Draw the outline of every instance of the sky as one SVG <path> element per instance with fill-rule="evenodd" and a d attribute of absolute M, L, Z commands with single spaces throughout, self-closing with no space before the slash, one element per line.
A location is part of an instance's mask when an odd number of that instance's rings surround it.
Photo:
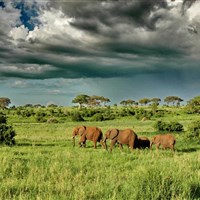
<path fill-rule="evenodd" d="M 142 98 L 159 98 L 163 99 L 167 96 L 178 96 L 186 101 L 200 94 L 200 1 L 192 0 L 75 0 L 0 0 L 0 97 L 9 97 L 13 105 L 38 104 L 47 105 L 51 103 L 64 106 L 72 105 L 72 101 L 78 94 L 99 95 L 111 99 L 111 104 L 118 103 L 123 100 L 130 99 L 137 101 Z"/>

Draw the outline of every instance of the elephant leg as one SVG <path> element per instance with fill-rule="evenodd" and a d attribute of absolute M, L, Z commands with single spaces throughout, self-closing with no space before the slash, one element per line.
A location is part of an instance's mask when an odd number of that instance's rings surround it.
<path fill-rule="evenodd" d="M 78 143 L 81 148 L 82 146 L 82 142 L 80 140 Z"/>
<path fill-rule="evenodd" d="M 123 148 L 123 147 L 121 143 L 118 143 L 119 147 L 122 152 Z"/>
<path fill-rule="evenodd" d="M 97 141 L 94 141 L 94 149 L 96 149 L 96 147 Z"/>
<path fill-rule="evenodd" d="M 159 150 L 160 144 L 161 143 L 157 143 L 156 145 L 156 149 Z"/>
<path fill-rule="evenodd" d="M 134 147 L 134 143 L 135 142 L 131 141 L 129 143 L 129 147 L 133 152 Z"/>
<path fill-rule="evenodd" d="M 170 148 L 174 153 L 175 151 L 174 145 L 170 145 Z"/>
<path fill-rule="evenodd" d="M 110 147 L 110 152 L 112 152 L 112 149 L 116 142 L 116 140 L 111 140 Z"/>
<path fill-rule="evenodd" d="M 86 147 L 86 138 L 84 134 L 83 137 L 82 135 L 79 141 L 80 148 L 81 147 L 83 147 L 81 146 Z"/>
<path fill-rule="evenodd" d="M 100 140 L 100 143 L 102 147 L 102 149 L 106 149 L 104 144 L 103 140 Z"/>
<path fill-rule="evenodd" d="M 85 149 L 86 145 L 86 139 L 83 143 L 83 146 Z"/>

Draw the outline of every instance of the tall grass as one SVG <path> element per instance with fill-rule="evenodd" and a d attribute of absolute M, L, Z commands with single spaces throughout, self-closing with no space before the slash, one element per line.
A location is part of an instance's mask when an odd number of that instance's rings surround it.
<path fill-rule="evenodd" d="M 13 147 L 0 147 L 0 199 L 16 199 L 25 200 L 30 199 L 55 200 L 59 199 L 68 200 L 109 199 L 107 200 L 115 199 L 124 200 L 128 199 L 139 200 L 145 200 L 149 199 L 156 200 L 168 199 L 179 200 L 185 199 L 187 200 L 200 199 L 200 150 L 198 144 L 185 141 L 182 137 L 177 135 L 177 150 L 174 154 L 170 151 L 142 150 L 135 150 L 131 153 L 125 145 L 122 153 L 118 147 L 114 148 L 112 154 L 104 150 L 99 145 L 97 149 L 93 149 L 93 143 L 87 142 L 87 148 L 72 147 L 71 135 L 72 127 L 80 123 L 68 122 L 64 124 L 15 124 L 14 127 L 17 133 L 16 141 L 17 145 Z M 126 118 L 126 120 L 118 120 L 103 122 L 88 122 L 83 124 L 90 125 L 96 125 L 102 128 L 104 133 L 108 128 L 115 127 L 122 128 L 130 127 L 137 131 L 138 135 L 152 136 L 154 131 L 151 125 L 155 122 L 149 121 L 145 122 L 135 121 L 131 118 Z"/>
<path fill-rule="evenodd" d="M 99 149 L 95 150 L 91 148 L 82 149 L 69 147 L 67 146 L 40 146 L 20 147 L 22 148 L 15 147 L 11 149 L 5 148 L 1 148 L 0 165 L 0 178 L 1 182 L 0 189 L 0 199 L 153 199 L 199 199 L 200 195 L 199 191 L 200 187 L 200 166 L 197 152 L 187 155 L 179 155 L 179 153 L 163 152 L 156 153 L 155 151 L 151 152 L 146 151 L 142 152 L 136 150 L 133 154 L 125 150 L 122 152 L 115 148 L 112 154 Z"/>

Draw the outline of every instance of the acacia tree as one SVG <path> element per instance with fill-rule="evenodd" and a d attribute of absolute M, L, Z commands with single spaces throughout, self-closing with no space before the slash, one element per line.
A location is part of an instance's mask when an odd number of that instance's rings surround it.
<path fill-rule="evenodd" d="M 200 106 L 200 96 L 197 96 L 192 99 L 188 101 L 187 105 L 190 106 L 195 107 L 196 106 Z"/>
<path fill-rule="evenodd" d="M 130 106 L 136 103 L 135 102 L 135 101 L 131 99 L 127 99 L 129 100 L 123 100 L 119 103 L 122 105 L 126 106 Z"/>
<path fill-rule="evenodd" d="M 101 102 L 101 97 L 96 95 L 92 95 L 94 96 L 89 96 L 88 101 L 88 105 L 91 106 L 99 106 Z"/>
<path fill-rule="evenodd" d="M 1 108 L 5 109 L 11 102 L 9 98 L 3 97 L 1 97 L 0 100 L 0 108 Z"/>
<path fill-rule="evenodd" d="M 155 98 L 151 99 L 151 102 L 157 104 L 155 105 L 159 105 L 159 102 L 161 102 L 161 99 L 159 98 Z"/>
<path fill-rule="evenodd" d="M 141 105 L 145 105 L 146 106 L 150 101 L 151 103 L 151 100 L 147 98 L 142 98 L 144 99 L 140 99 L 139 102 Z"/>
<path fill-rule="evenodd" d="M 172 103 L 174 106 L 175 102 L 177 106 L 179 106 L 181 101 L 182 101 L 184 100 L 177 96 L 167 96 L 164 100 L 164 102 L 168 103 L 166 104 L 169 105 L 169 103 Z"/>
<path fill-rule="evenodd" d="M 105 107 L 106 103 L 109 103 L 110 101 L 110 99 L 102 96 L 100 98 L 101 104 L 102 102 Z"/>
<path fill-rule="evenodd" d="M 200 96 L 197 96 L 187 102 L 187 108 L 190 113 L 200 113 Z"/>
<path fill-rule="evenodd" d="M 79 104 L 79 108 L 81 108 L 83 104 L 88 104 L 89 100 L 90 97 L 88 95 L 84 94 L 79 94 L 81 95 L 77 95 L 72 101 L 72 103 L 78 103 Z"/>

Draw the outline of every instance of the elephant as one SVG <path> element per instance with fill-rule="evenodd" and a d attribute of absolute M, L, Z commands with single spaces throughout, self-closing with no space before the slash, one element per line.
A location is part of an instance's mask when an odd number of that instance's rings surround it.
<path fill-rule="evenodd" d="M 159 134 L 154 136 L 151 141 L 150 147 L 152 150 L 152 145 L 154 144 L 156 145 L 156 149 L 159 149 L 160 145 L 161 145 L 163 149 L 169 148 L 174 151 L 174 146 L 176 142 L 176 141 L 175 137 L 171 134 L 170 133 L 168 134 Z"/>
<path fill-rule="evenodd" d="M 138 137 L 137 141 L 136 142 L 136 148 L 142 149 L 149 148 L 150 148 L 150 140 L 146 137 Z"/>
<path fill-rule="evenodd" d="M 137 139 L 137 135 L 133 130 L 129 129 L 122 130 L 114 129 L 110 129 L 109 131 L 108 129 L 103 140 L 104 145 L 107 150 L 106 140 L 109 139 L 111 140 L 110 147 L 110 152 L 112 152 L 112 149 L 115 144 L 118 143 L 121 150 L 122 150 L 122 146 L 123 144 L 127 144 L 130 149 L 133 150 L 135 146 L 135 142 Z"/>
<path fill-rule="evenodd" d="M 86 147 L 86 140 L 89 140 L 94 142 L 94 147 L 96 150 L 96 145 L 98 141 L 102 146 L 102 148 L 104 148 L 103 139 L 103 134 L 101 129 L 97 127 L 93 126 L 95 127 L 83 126 L 78 126 L 73 129 L 72 137 L 73 141 L 73 146 L 75 146 L 75 136 L 79 135 L 80 137 L 80 139 L 78 143 L 79 143 L 80 147 Z"/>

